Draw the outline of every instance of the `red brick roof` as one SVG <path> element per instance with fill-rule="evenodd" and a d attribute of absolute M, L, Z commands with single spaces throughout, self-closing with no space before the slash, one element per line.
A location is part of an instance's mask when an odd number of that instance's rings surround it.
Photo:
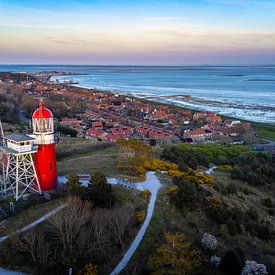
<path fill-rule="evenodd" d="M 166 133 L 162 131 L 152 129 L 152 130 L 149 131 L 148 136 L 150 138 L 166 138 L 170 137 L 170 134 Z"/>
<path fill-rule="evenodd" d="M 206 131 L 204 129 L 200 128 L 196 129 L 191 131 L 186 132 L 186 134 L 190 135 L 188 136 L 193 136 L 202 135 L 206 134 Z"/>
<path fill-rule="evenodd" d="M 87 130 L 87 135 L 91 137 L 98 138 L 102 136 L 102 135 L 106 132 L 102 130 L 98 130 L 91 128 Z"/>

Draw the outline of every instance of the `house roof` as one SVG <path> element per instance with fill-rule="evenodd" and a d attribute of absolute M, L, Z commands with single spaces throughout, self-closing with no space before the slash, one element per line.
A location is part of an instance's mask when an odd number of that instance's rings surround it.
<path fill-rule="evenodd" d="M 190 131 L 186 132 L 186 134 L 188 134 L 190 136 L 202 135 L 206 134 L 206 131 L 204 129 L 200 128 Z"/>
<path fill-rule="evenodd" d="M 15 142 L 19 142 L 28 141 L 35 140 L 35 139 L 31 137 L 24 134 L 18 133 L 14 133 L 4 136 L 4 139 L 10 140 Z"/>

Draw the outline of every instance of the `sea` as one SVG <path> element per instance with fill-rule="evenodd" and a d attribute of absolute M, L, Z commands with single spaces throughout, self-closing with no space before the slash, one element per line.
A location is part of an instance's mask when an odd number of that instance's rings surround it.
<path fill-rule="evenodd" d="M 275 123 L 275 65 L 247 66 L 109 66 L 79 65 L 0 65 L 0 71 L 28 72 L 47 71 L 54 71 L 72 73 L 72 75 L 58 76 L 52 77 L 52 80 L 57 80 L 60 82 L 71 80 L 78 83 L 77 86 L 88 88 L 95 88 L 103 90 L 110 90 L 115 93 L 135 96 L 146 99 L 180 106 L 198 110 L 215 112 L 224 115 L 256 122 Z"/>

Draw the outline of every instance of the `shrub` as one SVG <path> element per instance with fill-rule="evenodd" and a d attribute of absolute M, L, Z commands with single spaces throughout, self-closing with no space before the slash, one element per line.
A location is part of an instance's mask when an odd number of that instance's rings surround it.
<path fill-rule="evenodd" d="M 137 211 L 135 215 L 135 217 L 138 223 L 143 223 L 145 219 L 146 215 L 146 211 L 144 210 L 139 210 L 141 211 Z"/>
<path fill-rule="evenodd" d="M 249 209 L 245 214 L 244 226 L 247 231 L 261 239 L 266 240 L 272 238 L 272 232 L 270 226 L 267 222 L 260 222 L 258 213 L 255 209 L 251 208 L 253 209 Z"/>
<path fill-rule="evenodd" d="M 212 251 L 216 249 L 217 247 L 217 240 L 213 235 L 206 233 L 205 232 L 201 241 L 202 247 L 206 250 L 210 250 Z"/>
<path fill-rule="evenodd" d="M 269 208 L 271 208 L 273 205 L 272 200 L 270 198 L 266 198 L 261 201 L 263 205 Z"/>
<path fill-rule="evenodd" d="M 246 217 L 247 217 L 255 221 L 258 221 L 259 217 L 259 215 L 256 209 L 255 208 L 251 208 L 245 213 Z"/>
<path fill-rule="evenodd" d="M 245 263 L 245 265 L 241 273 L 241 275 L 267 275 L 268 273 L 264 264 L 257 264 L 257 262 L 248 260 Z"/>
<path fill-rule="evenodd" d="M 161 157 L 166 160 L 177 163 L 179 165 L 185 165 L 193 169 L 197 169 L 198 166 L 202 166 L 209 167 L 210 163 L 212 163 L 216 165 L 233 164 L 236 160 L 240 153 L 248 151 L 248 148 L 245 146 L 228 146 L 212 144 L 198 144 L 194 145 L 186 144 L 181 145 L 173 146 L 166 147 L 162 152 Z"/>
<path fill-rule="evenodd" d="M 268 214 L 272 216 L 274 216 L 274 212 L 275 213 L 273 209 L 268 209 Z"/>
<path fill-rule="evenodd" d="M 237 188 L 235 184 L 233 183 L 229 183 L 226 187 L 227 194 L 237 194 Z"/>
<path fill-rule="evenodd" d="M 146 189 L 141 192 L 141 193 L 144 199 L 147 200 L 150 198 L 151 194 L 151 193 L 149 189 Z"/>
<path fill-rule="evenodd" d="M 176 186 L 176 188 L 169 188 L 167 192 L 168 193 L 170 197 L 170 201 L 175 204 L 178 208 L 182 208 L 188 206 L 194 206 L 194 204 L 200 201 L 199 186 L 194 183 L 191 182 L 182 178 L 174 178 L 173 181 Z"/>
<path fill-rule="evenodd" d="M 220 266 L 221 270 L 226 274 L 235 275 L 239 275 L 242 269 L 243 263 L 243 259 L 241 258 L 240 257 L 236 251 L 232 250 L 229 250 L 225 252 L 222 258 Z"/>
<path fill-rule="evenodd" d="M 77 135 L 77 131 L 75 129 L 61 125 L 60 123 L 55 124 L 57 125 L 57 131 L 58 131 L 63 134 L 67 136 L 76 137 Z"/>
<path fill-rule="evenodd" d="M 270 240 L 272 237 L 272 232 L 269 224 L 264 222 L 262 223 L 255 224 L 254 228 L 252 228 L 256 236 L 261 239 L 266 240 Z"/>
<path fill-rule="evenodd" d="M 212 256 L 211 256 L 210 260 L 210 264 L 217 268 L 218 267 L 219 267 L 221 261 L 221 257 L 219 257 L 215 255 L 214 255 Z"/>
<path fill-rule="evenodd" d="M 161 160 L 155 159 L 151 159 L 153 160 L 145 160 L 143 164 L 143 166 L 146 170 L 161 171 L 177 170 L 178 169 L 178 165 L 173 163 L 168 162 Z"/>
<path fill-rule="evenodd" d="M 78 271 L 77 275 L 96 275 L 98 274 L 97 267 L 98 266 L 91 264 L 93 263 L 88 263 L 90 264 L 86 264 L 84 268 L 79 273 Z"/>
<path fill-rule="evenodd" d="M 275 180 L 275 156 L 267 153 L 253 153 L 249 152 L 249 153 L 240 154 L 238 158 L 234 167 L 231 172 L 231 177 L 234 178 L 239 179 L 252 185 L 256 185 L 260 186 L 271 187 Z"/>
<path fill-rule="evenodd" d="M 215 197 L 211 197 L 209 198 L 208 196 L 207 200 L 210 206 L 210 207 L 215 208 L 219 207 L 221 203 L 219 199 Z"/>
<path fill-rule="evenodd" d="M 228 233 L 229 235 L 228 230 L 228 229 L 226 224 L 221 224 L 219 227 L 219 234 L 224 238 L 228 237 Z"/>
<path fill-rule="evenodd" d="M 232 165 L 224 164 L 226 165 L 219 165 L 216 169 L 216 171 L 225 172 L 231 172 L 232 168 L 233 169 Z"/>

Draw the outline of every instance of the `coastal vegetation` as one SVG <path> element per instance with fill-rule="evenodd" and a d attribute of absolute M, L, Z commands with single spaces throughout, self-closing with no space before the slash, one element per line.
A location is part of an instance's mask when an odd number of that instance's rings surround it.
<path fill-rule="evenodd" d="M 143 195 L 133 191 L 124 189 L 118 186 L 113 187 L 107 183 L 105 176 L 98 172 L 92 175 L 91 185 L 86 187 L 82 186 L 77 175 L 71 173 L 69 177 L 69 181 L 66 187 L 66 195 L 65 202 L 67 207 L 36 228 L 30 230 L 24 234 L 18 234 L 1 244 L 0 249 L 0 253 L 1 257 L 0 261 L 2 266 L 13 266 L 15 265 L 26 272 L 45 274 L 64 274 L 68 273 L 70 268 L 77 272 L 83 272 L 87 269 L 94 269 L 100 274 L 107 274 L 119 260 L 130 241 L 138 229 L 142 220 L 145 215 L 144 211 L 146 202 Z M 14 251 L 8 254 L 6 253 L 7 249 Z"/>
<path fill-rule="evenodd" d="M 44 199 L 34 207 L 21 207 L 22 211 L 10 216 L 7 221 L 1 228 L 2 235 L 18 229 L 42 215 L 56 205 L 65 201 L 69 206 L 55 217 L 25 234 L 19 234 L 0 245 L 0 261 L 1 265 L 29 272 L 35 271 L 40 274 L 66 274 L 70 267 L 82 274 L 109 274 L 120 259 L 146 217 L 146 205 L 151 195 L 149 190 L 139 192 L 108 184 L 102 172 L 107 176 L 117 175 L 137 181 L 143 181 L 148 170 L 155 171 L 163 184 L 158 196 L 156 209 L 149 227 L 141 244 L 126 270 L 126 274 L 183 274 L 187 273 L 202 274 L 239 274 L 245 265 L 245 259 L 252 259 L 265 264 L 270 274 L 274 273 L 275 252 L 273 246 L 275 233 L 274 214 L 274 175 L 275 159 L 271 154 L 251 152 L 247 145 L 188 144 L 162 146 L 153 138 L 145 142 L 132 138 L 120 140 L 116 143 L 104 143 L 98 140 L 93 141 L 75 137 L 76 131 L 57 124 L 60 137 L 56 155 L 59 174 L 68 175 L 68 184 L 56 192 L 58 199 L 48 203 Z M 23 109 L 29 117 L 38 101 L 31 95 L 22 95 L 23 90 L 18 89 L 10 96 L 9 92 L 15 84 L 4 84 L 4 92 L 0 93 L 3 110 L 0 116 L 6 120 L 18 113 L 17 106 Z M 84 111 L 85 106 L 79 97 L 50 95 L 46 97 L 47 104 L 54 106 L 56 117 L 73 116 Z M 253 124 L 260 138 L 272 138 L 273 125 Z M 81 184 L 79 177 L 81 173 L 91 175 L 91 183 L 87 186 Z M 77 93 L 86 91 L 69 87 L 70 91 Z M 5 210 L 10 205 L 6 199 Z M 6 250 L 12 251 L 8 256 Z"/>
<path fill-rule="evenodd" d="M 262 186 L 268 188 L 272 188 L 272 184 L 274 187 L 275 175 L 275 156 L 270 154 L 262 153 L 248 153 L 239 155 L 231 172 L 231 177 L 234 179 L 239 179 L 249 184 L 254 185 Z"/>
<path fill-rule="evenodd" d="M 153 264 L 150 255 L 154 255 L 156 249 L 160 247 L 164 250 L 164 241 L 158 237 L 169 232 L 182 232 L 193 246 L 204 262 L 203 266 L 193 268 L 194 274 L 234 274 L 240 274 L 245 265 L 245 259 L 252 259 L 258 262 L 264 263 L 271 274 L 275 269 L 274 249 L 270 245 L 275 240 L 274 205 L 273 197 L 275 188 L 269 183 L 274 181 L 273 176 L 273 157 L 268 154 L 249 152 L 247 146 L 235 146 L 195 145 L 166 146 L 160 155 L 171 165 L 176 164 L 176 173 L 158 174 L 164 186 L 159 195 L 155 214 L 142 243 L 127 269 L 128 271 L 133 270 L 138 274 L 161 272 L 161 267 Z M 201 171 L 214 164 L 219 165 L 209 177 L 213 180 L 213 184 L 205 184 L 197 181 L 196 172 L 190 166 Z M 206 249 L 200 241 L 205 233 L 210 233 L 215 240 L 216 244 L 213 250 Z M 192 177 L 186 177 L 186 171 L 190 171 Z M 179 269 L 174 269 L 175 274 L 181 274 Z M 159 166 L 163 169 L 165 161 Z M 186 148 L 186 157 L 182 148 Z M 236 177 L 236 170 L 241 176 Z M 143 260 L 149 256 L 150 260 Z M 193 154 L 193 160 L 189 160 Z M 169 275 L 169 263 L 167 267 Z"/>
<path fill-rule="evenodd" d="M 253 122 L 252 125 L 254 130 L 259 137 L 263 139 L 275 141 L 275 125 L 273 124 L 257 123 Z"/>
<path fill-rule="evenodd" d="M 173 146 L 169 146 L 165 147 L 161 154 L 161 158 L 176 163 L 183 168 L 184 167 L 189 167 L 196 170 L 199 166 L 209 167 L 210 164 L 215 165 L 233 165 L 240 153 L 248 151 L 248 147 L 241 145 L 227 146 L 215 144 L 182 144 L 184 145 Z"/>

